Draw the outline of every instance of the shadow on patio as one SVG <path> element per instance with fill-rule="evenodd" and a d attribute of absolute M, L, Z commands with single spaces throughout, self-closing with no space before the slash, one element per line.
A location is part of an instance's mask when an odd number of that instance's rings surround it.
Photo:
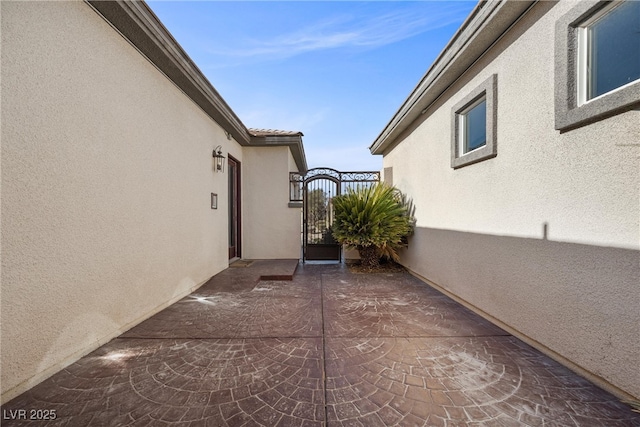
<path fill-rule="evenodd" d="M 479 425 L 640 426 L 640 417 L 617 399 L 408 274 L 351 274 L 342 264 L 299 264 L 295 261 L 255 261 L 243 267 L 227 269 L 193 293 L 3 406 L 3 425 L 95 425 L 266 426 L 357 425 L 368 426 L 408 425 L 443 426 Z M 55 411 L 56 419 L 48 422 L 26 419 L 44 415 L 35 410 Z"/>

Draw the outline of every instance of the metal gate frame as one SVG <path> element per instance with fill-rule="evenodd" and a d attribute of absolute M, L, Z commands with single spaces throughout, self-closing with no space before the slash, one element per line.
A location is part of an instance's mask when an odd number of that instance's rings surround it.
<path fill-rule="evenodd" d="M 315 168 L 310 170 L 304 175 L 294 172 L 290 172 L 290 202 L 302 202 L 302 256 L 303 262 L 315 260 L 342 262 L 342 246 L 335 241 L 331 233 L 331 226 L 333 222 L 333 198 L 345 192 L 350 188 L 354 189 L 369 186 L 380 181 L 380 171 L 365 171 L 341 172 L 331 168 Z M 316 200 L 321 195 L 320 201 Z"/>

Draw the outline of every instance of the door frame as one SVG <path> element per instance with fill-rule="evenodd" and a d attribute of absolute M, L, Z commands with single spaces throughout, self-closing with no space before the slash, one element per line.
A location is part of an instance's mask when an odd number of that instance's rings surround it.
<path fill-rule="evenodd" d="M 241 163 L 236 159 L 229 155 L 227 169 L 228 169 L 229 189 L 228 199 L 229 229 L 229 259 L 237 258 L 241 258 L 242 226 L 241 215 L 242 211 L 241 194 Z M 235 235 L 235 246 L 231 246 L 231 238 L 233 232 Z M 235 191 L 231 192 L 232 184 Z M 232 193 L 235 197 L 232 201 Z"/>
<path fill-rule="evenodd" d="M 307 260 L 341 261 L 342 253 L 342 245 L 338 244 L 333 238 L 330 232 L 330 228 L 333 222 L 333 205 L 332 198 L 341 195 L 341 183 L 339 178 L 323 173 L 312 177 L 304 181 L 303 196 L 303 262 Z M 324 200 L 324 206 L 325 212 L 324 217 L 321 221 L 325 229 L 320 231 L 323 235 L 318 238 L 317 224 L 312 224 L 313 217 L 312 212 L 316 203 L 317 195 L 311 197 L 312 192 L 320 190 L 322 192 Z M 313 227 L 313 233 L 310 231 Z"/>

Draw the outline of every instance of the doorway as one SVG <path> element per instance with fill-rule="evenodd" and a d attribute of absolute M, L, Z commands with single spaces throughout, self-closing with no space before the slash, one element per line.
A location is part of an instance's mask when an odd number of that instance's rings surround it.
<path fill-rule="evenodd" d="M 303 234 L 302 238 L 303 260 L 324 261 L 342 261 L 342 246 L 333 238 L 332 229 L 334 218 L 334 211 L 333 198 L 349 191 L 371 186 L 380 181 L 380 171 L 364 171 L 342 172 L 329 168 L 316 168 L 308 170 L 303 176 L 296 172 L 290 172 L 290 202 L 303 202 Z"/>
<path fill-rule="evenodd" d="M 228 173 L 229 221 L 229 259 L 241 257 L 241 200 L 240 193 L 241 189 L 240 164 L 237 160 L 229 156 L 228 161 Z"/>

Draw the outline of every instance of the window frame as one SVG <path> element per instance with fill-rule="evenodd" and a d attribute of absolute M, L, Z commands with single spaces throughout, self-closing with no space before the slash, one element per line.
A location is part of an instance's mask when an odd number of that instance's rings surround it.
<path fill-rule="evenodd" d="M 451 161 L 451 167 L 456 169 L 486 160 L 497 156 L 497 74 L 493 74 L 472 91 L 460 101 L 453 106 L 452 111 Z M 486 143 L 482 146 L 464 153 L 464 115 L 480 104 L 484 100 L 486 103 Z"/>
<path fill-rule="evenodd" d="M 587 99 L 588 75 L 587 67 L 588 47 L 588 26 L 603 18 L 609 12 L 621 4 L 625 0 L 617 0 L 612 2 L 593 0 L 583 0 L 557 21 L 555 31 L 555 130 L 564 131 L 590 124 L 623 112 L 631 110 L 640 105 L 640 79 L 631 82 L 591 99 Z"/>
<path fill-rule="evenodd" d="M 467 130 L 468 114 L 483 103 L 485 104 L 485 112 L 486 110 L 486 94 L 483 93 L 482 95 L 470 104 L 458 114 L 460 133 L 460 140 L 458 146 L 458 156 L 460 157 L 468 154 L 487 145 L 486 119 L 485 115 L 485 140 L 483 144 L 475 148 L 466 151 L 469 144 L 469 136 Z"/>

